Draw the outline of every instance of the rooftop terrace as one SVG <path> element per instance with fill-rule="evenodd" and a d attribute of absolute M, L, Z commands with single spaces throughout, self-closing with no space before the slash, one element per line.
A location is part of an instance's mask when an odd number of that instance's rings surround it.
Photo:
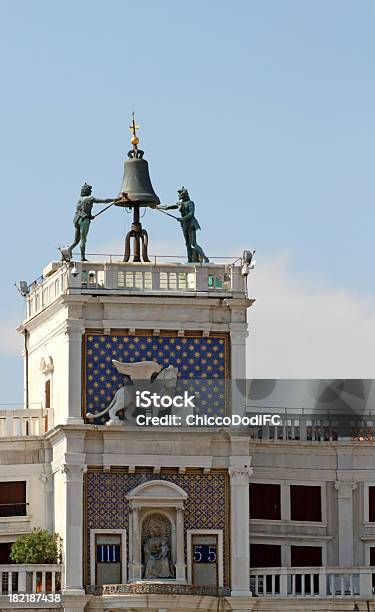
<path fill-rule="evenodd" d="M 205 264 L 192 264 L 160 261 L 156 258 L 151 263 L 125 263 L 118 261 L 112 256 L 108 256 L 107 261 L 73 262 L 52 262 L 44 268 L 42 276 L 29 285 L 26 301 L 26 320 L 35 316 L 64 295 L 84 294 L 107 295 L 132 295 L 136 294 L 159 295 L 171 294 L 175 296 L 184 295 L 206 297 L 238 297 L 242 298 L 246 296 L 246 279 L 241 273 L 242 262 L 240 258 L 231 261 Z"/>

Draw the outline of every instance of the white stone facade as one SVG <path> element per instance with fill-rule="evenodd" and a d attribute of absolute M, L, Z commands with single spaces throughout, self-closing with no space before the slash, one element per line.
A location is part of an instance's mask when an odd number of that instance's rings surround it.
<path fill-rule="evenodd" d="M 234 379 L 245 379 L 245 343 L 247 335 L 247 309 L 253 302 L 247 298 L 239 265 L 206 265 L 77 264 L 78 273 L 73 277 L 68 266 L 55 262 L 46 268 L 43 282 L 33 288 L 28 298 L 28 313 L 19 330 L 26 335 L 27 389 L 25 393 L 29 406 L 40 404 L 38 433 L 29 425 L 17 435 L 4 425 L 0 439 L 0 482 L 21 480 L 26 482 L 26 515 L 0 518 L 0 543 L 13 542 L 16 536 L 39 526 L 59 533 L 63 540 L 62 578 L 65 610 L 176 609 L 291 610 L 327 611 L 332 610 L 374 609 L 371 558 L 375 542 L 375 523 L 369 513 L 369 501 L 375 481 L 375 466 L 371 443 L 346 440 L 320 441 L 254 439 L 245 428 L 140 428 L 129 425 L 98 425 L 85 422 L 83 407 L 83 336 L 92 329 L 107 334 L 123 330 L 132 337 L 144 330 L 155 337 L 170 332 L 180 339 L 194 332 L 206 337 L 222 334 L 228 338 L 230 376 Z M 172 580 L 148 582 L 143 579 L 142 527 L 150 513 L 158 513 L 169 521 L 171 557 L 176 573 Z M 217 524 L 193 525 L 189 508 L 198 503 L 193 484 L 183 488 L 182 482 L 214 480 L 216 474 L 223 484 L 224 509 L 205 508 L 207 518 L 217 512 Z M 97 574 L 95 545 L 97 536 L 118 537 L 121 554 L 118 587 L 108 588 L 96 584 Z M 193 567 L 192 544 L 199 539 L 216 543 L 217 568 L 214 587 L 204 594 L 201 584 L 194 584 L 197 569 Z M 273 519 L 250 518 L 250 484 L 276 484 L 280 486 L 280 517 Z M 320 487 L 321 516 L 319 521 L 294 520 L 291 511 L 291 487 L 298 485 Z M 103 525 L 99 507 L 94 527 L 87 506 L 95 492 L 89 478 L 97 479 L 107 487 L 99 500 L 108 499 L 107 490 L 116 498 L 111 524 Z M 281 551 L 278 567 L 254 567 L 251 560 L 250 545 L 270 545 Z M 293 548 L 301 545 L 321 548 L 321 564 L 317 567 L 292 566 Z M 8 589 L 12 573 L 19 572 L 18 586 L 23 583 L 23 567 L 13 568 L 0 565 Z M 245 403 L 236 396 L 236 413 L 244 413 Z M 122 513 L 127 513 L 126 522 L 115 518 Z M 1 607 L 9 607 L 4 593 Z M 225 512 L 225 520 L 220 523 L 220 512 Z"/>

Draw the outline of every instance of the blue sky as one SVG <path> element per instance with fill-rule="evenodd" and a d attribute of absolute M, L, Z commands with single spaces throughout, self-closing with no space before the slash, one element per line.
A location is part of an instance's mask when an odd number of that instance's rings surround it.
<path fill-rule="evenodd" d="M 163 202 L 174 202 L 176 189 L 182 184 L 189 187 L 202 228 L 200 241 L 209 255 L 239 254 L 244 247 L 257 248 L 257 279 L 267 280 L 266 271 L 282 259 L 288 258 L 280 274 L 287 274 L 286 283 L 300 283 L 305 293 L 342 296 L 343 304 L 352 299 L 362 303 L 372 318 L 373 275 L 375 98 L 374 65 L 375 37 L 375 9 L 372 1 L 322 0 L 222 0 L 178 2 L 174 0 L 52 2 L 45 0 L 3 0 L 0 6 L 0 55 L 2 132 L 0 146 L 3 270 L 0 278 L 2 343 L 0 365 L 3 374 L 0 402 L 18 401 L 22 396 L 22 364 L 16 356 L 17 340 L 11 331 L 22 316 L 22 301 L 12 285 L 17 278 L 36 279 L 46 263 L 56 257 L 56 246 L 71 241 L 72 217 L 80 186 L 85 180 L 93 184 L 97 196 L 118 194 L 129 140 L 128 124 L 133 108 L 141 126 L 140 139 L 150 165 L 153 185 Z M 120 210 L 102 215 L 92 227 L 89 250 L 121 242 L 126 225 Z M 181 254 L 185 253 L 175 222 L 149 211 L 146 218 L 152 245 L 180 245 Z"/>

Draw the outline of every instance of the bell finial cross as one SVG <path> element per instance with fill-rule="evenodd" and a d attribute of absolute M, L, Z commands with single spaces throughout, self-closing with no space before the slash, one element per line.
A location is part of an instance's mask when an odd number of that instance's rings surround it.
<path fill-rule="evenodd" d="M 130 127 L 129 125 L 129 128 L 132 133 L 131 144 L 136 148 L 139 143 L 139 139 L 137 135 L 136 130 L 140 128 L 140 127 L 135 121 L 135 114 L 133 110 L 132 117 L 132 123 Z"/>

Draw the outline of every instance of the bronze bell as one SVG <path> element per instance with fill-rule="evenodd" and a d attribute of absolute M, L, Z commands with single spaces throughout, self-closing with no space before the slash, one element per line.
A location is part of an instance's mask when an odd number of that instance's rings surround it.
<path fill-rule="evenodd" d="M 121 189 L 121 193 L 126 193 L 128 197 L 128 201 L 120 202 L 117 205 L 130 207 L 134 204 L 143 207 L 148 207 L 160 204 L 160 201 L 153 188 L 149 173 L 148 162 L 143 158 L 144 152 L 137 148 L 135 148 L 128 153 L 128 158 L 124 164 L 124 174 Z"/>

